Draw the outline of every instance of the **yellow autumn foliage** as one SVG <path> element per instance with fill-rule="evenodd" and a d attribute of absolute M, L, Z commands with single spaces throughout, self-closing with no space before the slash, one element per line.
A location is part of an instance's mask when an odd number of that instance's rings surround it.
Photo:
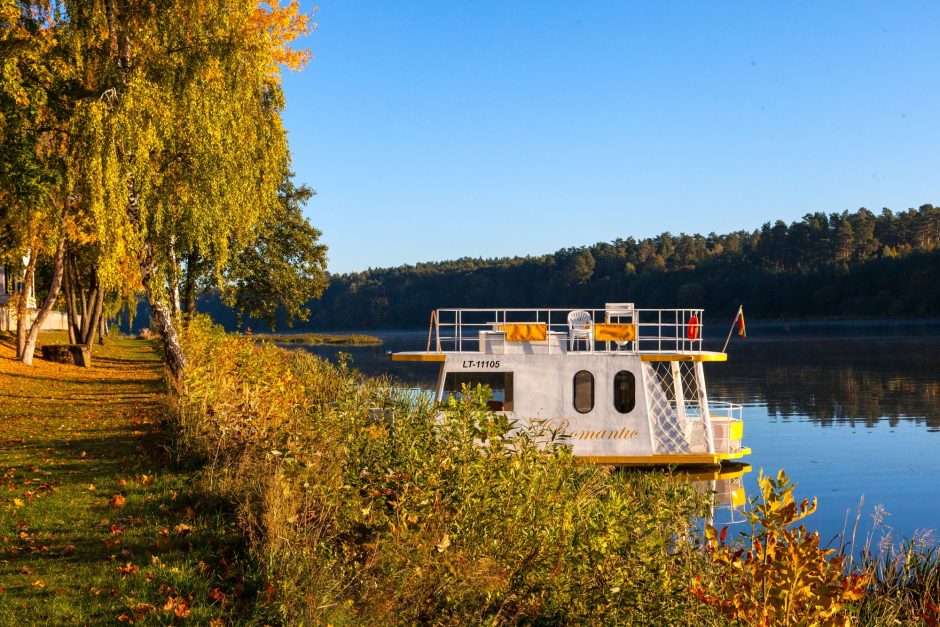
<path fill-rule="evenodd" d="M 713 527 L 706 527 L 706 551 L 712 566 L 711 575 L 699 575 L 694 582 L 693 593 L 704 603 L 716 608 L 729 618 L 747 625 L 812 625 L 822 627 L 850 625 L 856 609 L 855 603 L 863 598 L 871 577 L 871 572 L 847 572 L 847 560 L 835 550 L 820 546 L 819 534 L 798 523 L 816 511 L 816 500 L 797 502 L 793 495 L 794 485 L 782 469 L 775 478 L 761 474 L 758 481 L 761 495 L 754 499 L 747 514 L 752 530 L 729 543 L 724 542 L 727 528 L 720 533 Z"/>

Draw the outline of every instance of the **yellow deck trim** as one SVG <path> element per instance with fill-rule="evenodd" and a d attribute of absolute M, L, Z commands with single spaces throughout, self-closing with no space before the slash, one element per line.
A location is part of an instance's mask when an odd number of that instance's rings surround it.
<path fill-rule="evenodd" d="M 609 465 L 642 466 L 689 465 L 718 465 L 723 461 L 735 460 L 751 453 L 751 448 L 743 448 L 735 453 L 707 454 L 677 454 L 630 456 L 581 456 L 577 458 L 592 463 Z"/>
<path fill-rule="evenodd" d="M 722 362 L 727 361 L 727 353 L 703 352 L 701 353 L 640 353 L 641 361 L 646 362 L 676 361 L 693 362 Z"/>
<path fill-rule="evenodd" d="M 444 362 L 446 358 L 446 354 L 442 353 L 414 352 L 391 353 L 391 360 L 398 362 Z"/>
<path fill-rule="evenodd" d="M 727 453 L 718 455 L 722 461 L 727 461 L 739 459 L 747 455 L 751 455 L 751 449 L 748 447 L 741 447 L 738 452 L 734 453 Z"/>
<path fill-rule="evenodd" d="M 750 448 L 742 448 L 736 453 L 681 453 L 673 455 L 622 455 L 586 456 L 577 458 L 593 464 L 613 464 L 619 466 L 716 466 L 723 462 L 739 459 L 752 453 Z"/>

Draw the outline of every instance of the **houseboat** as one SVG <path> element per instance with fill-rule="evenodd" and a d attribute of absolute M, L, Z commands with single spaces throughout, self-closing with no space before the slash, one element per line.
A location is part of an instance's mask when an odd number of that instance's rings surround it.
<path fill-rule="evenodd" d="M 637 309 L 630 303 L 607 303 L 603 309 L 439 309 L 432 312 L 425 350 L 392 353 L 393 361 L 432 362 L 441 364 L 434 397 L 440 402 L 461 393 L 465 386 L 487 385 L 493 393 L 488 406 L 520 424 L 538 418 L 562 430 L 575 456 L 595 463 L 626 466 L 655 465 L 719 466 L 737 461 L 751 452 L 742 445 L 743 426 L 741 405 L 713 400 L 708 397 L 703 365 L 707 362 L 723 362 L 727 354 L 702 350 L 703 309 Z"/>

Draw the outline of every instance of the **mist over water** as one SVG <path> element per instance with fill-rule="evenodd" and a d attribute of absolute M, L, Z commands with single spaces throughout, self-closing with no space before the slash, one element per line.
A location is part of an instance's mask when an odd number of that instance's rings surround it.
<path fill-rule="evenodd" d="M 808 523 L 820 531 L 824 543 L 847 527 L 850 534 L 863 497 L 858 539 L 869 532 L 876 506 L 882 506 L 889 514 L 885 522 L 897 537 L 909 537 L 919 530 L 940 528 L 940 322 L 748 324 L 748 338 L 732 337 L 727 363 L 705 364 L 709 398 L 744 404 L 745 444 L 754 451 L 747 460 L 755 469 L 745 477 L 745 487 L 753 494 L 759 469 L 775 474 L 782 467 L 797 482 L 797 497 L 819 497 L 819 509 Z M 370 375 L 391 375 L 409 386 L 435 386 L 439 364 L 392 363 L 386 351 L 423 350 L 427 340 L 427 331 L 372 332 L 386 341 L 383 346 L 353 347 L 304 347 L 331 360 L 341 351 L 351 354 L 353 366 Z M 719 351 L 724 340 L 720 330 L 707 338 L 707 348 Z"/>

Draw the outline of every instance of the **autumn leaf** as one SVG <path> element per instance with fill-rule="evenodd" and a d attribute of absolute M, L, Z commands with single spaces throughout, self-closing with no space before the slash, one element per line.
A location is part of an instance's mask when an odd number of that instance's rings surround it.
<path fill-rule="evenodd" d="M 174 597 L 170 596 L 163 608 L 164 611 L 172 611 L 176 617 L 183 619 L 190 617 L 191 611 L 185 600 L 180 597 Z"/>
<path fill-rule="evenodd" d="M 138 566 L 134 565 L 129 561 L 125 566 L 121 566 L 117 567 L 117 571 L 121 574 L 121 578 L 123 579 L 129 575 L 137 574 L 141 571 Z"/>
<path fill-rule="evenodd" d="M 209 598 L 220 603 L 224 607 L 228 604 L 228 595 L 218 587 L 214 587 L 208 594 Z"/>
<path fill-rule="evenodd" d="M 126 497 L 120 494 L 116 494 L 110 499 L 109 503 L 112 508 L 116 508 L 125 506 L 126 501 Z"/>

